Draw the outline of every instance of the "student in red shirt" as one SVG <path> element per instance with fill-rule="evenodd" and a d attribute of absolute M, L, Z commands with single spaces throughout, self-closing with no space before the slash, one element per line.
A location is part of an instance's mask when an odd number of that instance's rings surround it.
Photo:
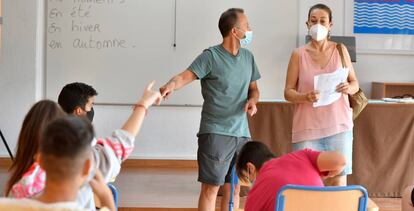
<path fill-rule="evenodd" d="M 324 186 L 322 178 L 332 177 L 341 173 L 346 163 L 345 157 L 338 152 L 332 151 L 319 152 L 308 149 L 301 150 L 286 154 L 276 158 L 265 144 L 253 141 L 245 144 L 241 150 L 238 159 L 236 169 L 239 178 L 243 181 L 253 183 L 252 187 L 248 194 L 245 206 L 245 211 L 271 211 L 275 210 L 275 199 L 279 189 L 288 184 L 304 185 L 311 186 Z"/>

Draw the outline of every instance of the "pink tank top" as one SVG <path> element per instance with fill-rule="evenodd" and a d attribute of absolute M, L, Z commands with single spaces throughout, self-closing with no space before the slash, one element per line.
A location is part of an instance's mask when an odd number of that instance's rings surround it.
<path fill-rule="evenodd" d="M 292 142 L 294 143 L 318 139 L 334 135 L 346 131 L 353 129 L 352 110 L 349 104 L 348 96 L 344 93 L 340 99 L 329 105 L 314 108 L 312 102 L 300 103 L 296 104 L 294 112 L 292 132 Z M 306 51 L 305 46 L 299 48 L 299 73 L 297 85 L 297 92 L 304 93 L 314 90 L 314 76 L 323 73 L 330 73 L 335 71 L 341 67 L 341 59 L 338 51 L 334 44 L 334 50 L 330 60 L 326 67 L 322 68 L 314 61 Z"/>

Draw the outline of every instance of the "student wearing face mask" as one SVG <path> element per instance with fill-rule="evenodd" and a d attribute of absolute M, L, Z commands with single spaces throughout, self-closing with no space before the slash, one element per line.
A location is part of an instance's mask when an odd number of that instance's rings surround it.
<path fill-rule="evenodd" d="M 94 111 L 93 107 L 95 100 L 95 98 L 98 94 L 96 90 L 91 86 L 87 84 L 79 82 L 73 82 L 75 83 L 70 83 L 64 86 L 61 91 L 58 97 L 58 103 L 66 113 L 71 114 L 78 116 L 83 116 L 88 118 L 92 123 L 94 115 Z"/>
<path fill-rule="evenodd" d="M 340 46 L 344 55 L 346 65 L 349 69 L 349 74 L 346 81 L 337 85 L 336 92 L 342 93 L 340 99 L 329 105 L 314 108 L 313 103 L 319 100 L 319 91 L 314 89 L 314 76 L 325 73 L 331 73 L 342 67 L 341 57 L 336 43 L 329 40 L 331 30 L 333 25 L 332 20 L 332 13 L 330 8 L 323 4 L 316 4 L 309 9 L 308 16 L 307 27 L 312 38 L 310 42 L 294 50 L 291 57 L 288 67 L 284 94 L 286 99 L 295 104 L 292 131 L 292 141 L 294 150 L 298 150 L 309 148 L 318 151 L 329 151 L 331 150 L 340 152 L 346 157 L 347 165 L 341 174 L 325 181 L 325 185 L 346 185 L 346 175 L 352 174 L 352 155 L 353 129 L 352 110 L 349 103 L 348 95 L 356 93 L 359 89 L 359 85 L 351 61 L 349 54 L 345 46 L 341 44 Z"/>
<path fill-rule="evenodd" d="M 204 100 L 198 137 L 198 150 L 197 157 L 199 169 L 198 181 L 201 182 L 201 190 L 199 199 L 198 210 L 204 211 L 209 210 L 215 210 L 216 198 L 219 187 L 224 184 L 224 195 L 221 205 L 221 210 L 227 210 L 230 196 L 230 173 L 235 161 L 238 151 L 244 143 L 250 140 L 250 134 L 247 121 L 247 115 L 252 116 L 257 112 L 256 104 L 259 98 L 259 92 L 256 81 L 261 78 L 252 53 L 243 47 L 252 42 L 252 33 L 247 18 L 242 9 L 233 8 L 224 12 L 221 16 L 218 25 L 223 38 L 222 43 L 204 50 L 186 70 L 174 77 L 160 89 L 161 94 L 165 99 L 175 91 L 197 79 L 201 81 L 202 94 Z M 236 185 L 234 199 L 234 208 L 238 208 L 240 186 Z"/>

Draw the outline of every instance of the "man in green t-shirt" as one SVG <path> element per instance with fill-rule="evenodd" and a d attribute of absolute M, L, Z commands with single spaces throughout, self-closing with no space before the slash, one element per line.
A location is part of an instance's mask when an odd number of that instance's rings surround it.
<path fill-rule="evenodd" d="M 198 206 L 199 210 L 215 210 L 215 203 L 219 186 L 224 184 L 224 194 L 221 206 L 222 210 L 227 210 L 230 196 L 230 174 L 235 162 L 237 154 L 243 144 L 250 140 L 250 134 L 246 114 L 252 116 L 257 112 L 256 104 L 259 98 L 259 92 L 256 82 L 260 77 L 253 55 L 248 49 L 241 48 L 251 42 L 252 36 L 246 15 L 242 9 L 231 8 L 222 14 L 219 21 L 219 28 L 223 38 L 223 43 L 204 50 L 186 70 L 172 78 L 167 84 L 159 89 L 165 100 L 174 91 L 197 79 L 201 80 L 202 94 L 204 101 L 202 111 L 200 127 L 198 134 L 198 146 L 197 159 L 199 167 L 198 181 L 202 183 Z M 234 206 L 237 210 L 239 203 L 239 195 L 240 185 L 236 186 L 234 198 Z"/>

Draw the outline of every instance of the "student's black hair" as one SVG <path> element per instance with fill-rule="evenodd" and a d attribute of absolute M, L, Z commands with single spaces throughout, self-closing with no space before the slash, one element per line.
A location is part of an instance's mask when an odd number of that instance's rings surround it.
<path fill-rule="evenodd" d="M 91 86 L 84 83 L 76 82 L 72 83 L 71 83 L 64 86 L 61 91 L 58 98 L 58 102 L 59 104 L 65 112 L 71 114 L 78 106 L 84 109 L 90 97 L 92 97 L 98 95 L 97 91 Z"/>
<path fill-rule="evenodd" d="M 260 142 L 254 141 L 250 141 L 252 142 L 247 142 L 242 148 L 239 154 L 237 159 L 236 170 L 237 174 L 241 180 L 246 181 L 245 175 L 244 171 L 245 173 L 247 169 L 247 163 L 249 162 L 253 164 L 256 168 L 257 171 L 259 171 L 263 164 L 267 161 L 275 157 L 274 155 L 266 145 Z"/>

